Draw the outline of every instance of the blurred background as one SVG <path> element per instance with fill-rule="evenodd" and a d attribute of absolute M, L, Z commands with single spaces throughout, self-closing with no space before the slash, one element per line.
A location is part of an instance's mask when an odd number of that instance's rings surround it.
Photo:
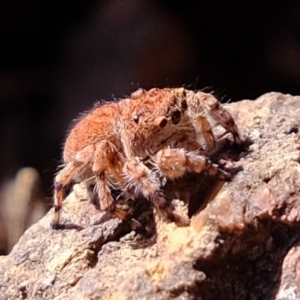
<path fill-rule="evenodd" d="M 52 179 L 61 161 L 61 148 L 71 122 L 82 112 L 91 108 L 96 100 L 104 99 L 111 100 L 128 95 L 139 87 L 143 88 L 184 86 L 191 89 L 202 89 L 206 86 L 224 101 L 237 101 L 243 99 L 254 99 L 264 93 L 274 91 L 300 95 L 300 1 L 238 1 L 212 0 L 208 1 L 110 0 L 77 2 L 73 1 L 0 1 L 0 39 L 1 43 L 0 68 L 0 254 L 8 253 L 23 231 L 51 208 Z"/>

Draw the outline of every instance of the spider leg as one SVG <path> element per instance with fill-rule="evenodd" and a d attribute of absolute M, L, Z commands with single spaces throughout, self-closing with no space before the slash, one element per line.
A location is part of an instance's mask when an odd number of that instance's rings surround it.
<path fill-rule="evenodd" d="M 93 149 L 89 146 L 78 152 L 74 159 L 66 164 L 64 168 L 60 171 L 58 173 L 55 178 L 54 183 L 54 217 L 51 226 L 54 230 L 59 228 L 59 226 L 62 203 L 66 195 L 65 189 L 71 184 L 72 180 L 82 172 L 86 167 L 88 163 L 91 159 L 93 153 Z"/>
<path fill-rule="evenodd" d="M 203 102 L 209 115 L 211 116 L 213 120 L 222 126 L 226 131 L 231 133 L 233 136 L 234 140 L 236 144 L 241 144 L 242 142 L 237 127 L 233 118 L 229 112 L 225 109 L 217 99 L 210 94 L 201 93 L 197 93 L 198 97 L 203 97 Z"/>
<path fill-rule="evenodd" d="M 150 199 L 158 213 L 164 217 L 179 224 L 183 225 L 187 225 L 190 221 L 185 218 L 177 214 L 174 210 L 174 207 L 169 203 L 161 190 L 160 181 L 156 174 L 149 169 L 140 159 L 136 157 L 132 157 L 125 162 L 123 170 L 125 179 L 127 177 L 127 182 L 129 186 L 135 186 L 135 194 L 140 194 L 146 198 Z"/>
<path fill-rule="evenodd" d="M 100 205 L 100 209 L 108 212 L 121 219 L 125 219 L 127 212 L 115 206 L 115 203 L 110 190 L 107 175 L 108 171 L 115 182 L 117 182 L 120 188 L 123 188 L 123 183 L 124 179 L 122 175 L 122 171 L 124 163 L 124 157 L 116 147 L 115 145 L 108 141 L 100 141 L 96 146 L 94 158 L 94 162 L 92 168 L 93 173 L 95 174 L 96 180 L 97 191 L 99 196 Z"/>
<path fill-rule="evenodd" d="M 216 140 L 210 124 L 206 117 L 202 114 L 199 114 L 193 121 L 194 129 L 195 127 L 196 137 L 197 143 L 207 152 L 209 152 L 215 150 L 216 144 Z"/>
<path fill-rule="evenodd" d="M 182 148 L 166 148 L 159 151 L 156 155 L 156 161 L 158 168 L 166 178 L 173 180 L 182 176 L 187 172 L 195 172 L 197 173 L 206 172 L 210 175 L 219 177 L 219 178 L 224 180 L 228 180 L 229 174 L 218 167 L 218 165 L 214 164 L 203 155 L 199 155 L 194 151 L 189 152 Z"/>

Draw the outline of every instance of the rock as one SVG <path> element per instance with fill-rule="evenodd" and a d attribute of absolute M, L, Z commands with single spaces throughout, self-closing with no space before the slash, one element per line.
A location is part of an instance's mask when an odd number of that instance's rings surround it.
<path fill-rule="evenodd" d="M 0 186 L 0 204 L 1 208 L 0 215 L 0 254 L 7 254 L 17 242 L 28 226 L 29 226 L 35 223 L 45 215 L 46 211 L 45 203 L 43 194 L 41 190 L 40 178 L 36 169 L 25 167 L 18 171 L 14 179 L 9 180 Z"/>
<path fill-rule="evenodd" d="M 278 93 L 269 93 L 253 101 L 246 100 L 226 105 L 234 117 L 242 135 L 252 141 L 247 149 L 239 149 L 225 138 L 215 159 L 234 175 L 229 183 L 205 175 L 197 176 L 192 174 L 180 180 L 166 185 L 166 192 L 170 199 L 177 199 L 178 209 L 185 210 L 182 206 L 183 201 L 191 218 L 191 224 L 183 228 L 152 215 L 149 202 L 138 201 L 141 205 L 133 214 L 134 220 L 119 220 L 99 211 L 92 202 L 89 194 L 82 185 L 76 185 L 64 203 L 62 217 L 65 229 L 54 231 L 50 227 L 53 210 L 26 231 L 9 255 L 0 257 L 0 299 L 198 299 L 300 299 L 300 293 L 300 152 L 300 98 Z"/>

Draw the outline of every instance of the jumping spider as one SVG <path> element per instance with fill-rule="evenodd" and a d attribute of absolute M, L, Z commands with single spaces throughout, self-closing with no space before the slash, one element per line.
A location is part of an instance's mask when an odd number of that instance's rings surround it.
<path fill-rule="evenodd" d="M 152 201 L 156 210 L 168 218 L 179 223 L 185 223 L 181 216 L 176 214 L 173 207 L 169 204 L 161 190 L 163 179 L 174 179 L 180 177 L 188 171 L 200 173 L 204 171 L 225 179 L 228 175 L 216 165 L 211 163 L 207 157 L 213 152 L 217 145 L 217 140 L 213 133 L 209 120 L 212 119 L 233 135 L 235 143 L 240 144 L 241 140 L 233 118 L 212 95 L 201 92 L 195 93 L 184 88 L 162 89 L 155 88 L 148 91 L 140 89 L 133 93 L 131 97 L 117 102 L 103 104 L 93 110 L 80 120 L 71 131 L 66 140 L 63 153 L 64 167 L 55 177 L 54 188 L 54 205 L 55 209 L 52 228 L 59 228 L 61 210 L 66 188 L 74 181 L 83 181 L 94 176 L 101 210 L 108 211 L 122 218 L 123 214 L 116 209 L 115 202 L 111 194 L 110 187 L 120 189 L 124 195 L 133 199 L 142 196 Z"/>

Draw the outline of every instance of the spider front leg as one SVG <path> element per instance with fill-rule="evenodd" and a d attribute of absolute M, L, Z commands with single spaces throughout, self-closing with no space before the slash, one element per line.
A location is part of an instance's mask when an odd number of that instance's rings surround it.
<path fill-rule="evenodd" d="M 189 152 L 182 148 L 166 148 L 159 151 L 156 155 L 156 163 L 159 169 L 164 176 L 168 179 L 172 180 L 178 178 L 182 176 L 187 172 L 194 172 L 198 173 L 205 172 L 212 176 L 216 176 L 221 179 L 225 180 L 229 180 L 229 174 L 226 172 L 220 169 L 218 165 L 211 163 L 206 157 L 202 155 L 198 155 L 195 151 Z"/>
<path fill-rule="evenodd" d="M 198 144 L 199 145 L 208 153 L 215 150 L 216 148 L 216 140 L 210 124 L 206 117 L 202 113 L 193 119 L 193 125 L 195 129 L 196 135 L 196 140 Z"/>
<path fill-rule="evenodd" d="M 195 94 L 200 98 L 203 97 L 204 104 L 208 113 L 213 119 L 216 122 L 222 126 L 226 131 L 231 133 L 233 135 L 234 141 L 238 145 L 242 144 L 242 141 L 239 134 L 238 129 L 233 118 L 229 112 L 225 109 L 217 99 L 210 94 L 200 93 Z"/>
<path fill-rule="evenodd" d="M 156 174 L 149 169 L 140 159 L 136 157 L 132 157 L 125 162 L 123 170 L 124 178 L 127 183 L 127 190 L 137 195 L 141 195 L 151 200 L 154 206 L 159 213 L 168 219 L 175 222 L 179 225 L 186 225 L 190 224 L 188 219 L 176 213 L 173 206 L 169 203 L 161 190 L 161 186 L 160 181 Z"/>

